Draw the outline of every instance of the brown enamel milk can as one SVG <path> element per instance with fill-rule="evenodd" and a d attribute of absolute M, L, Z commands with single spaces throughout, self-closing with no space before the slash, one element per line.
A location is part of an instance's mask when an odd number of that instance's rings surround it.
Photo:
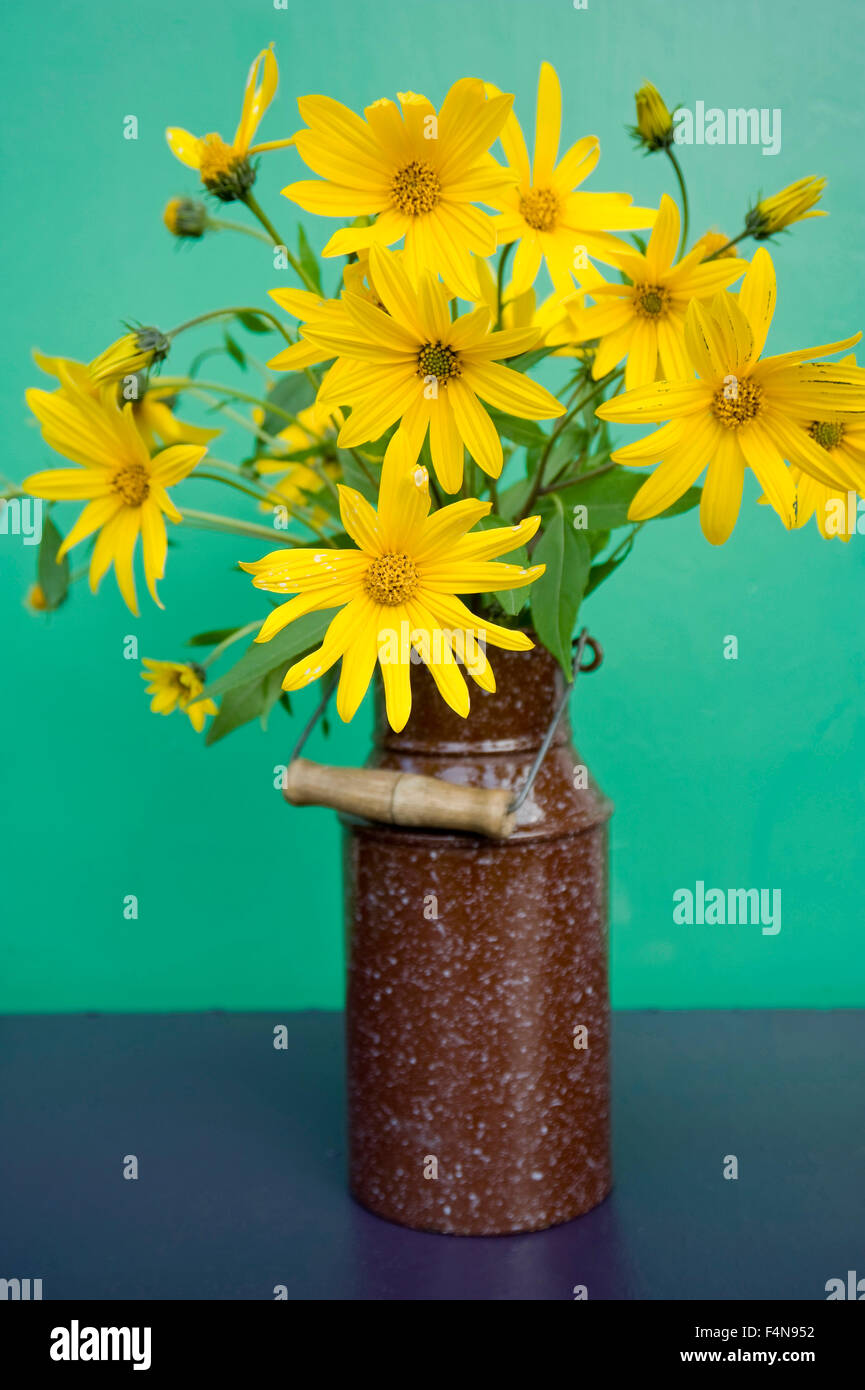
<path fill-rule="evenodd" d="M 508 838 L 387 824 L 343 816 L 347 938 L 347 1048 L 351 1192 L 361 1204 L 384 1218 L 416 1229 L 462 1235 L 486 1235 L 538 1230 L 570 1220 L 597 1205 L 610 1191 L 607 822 L 612 809 L 574 752 L 566 713 Z M 473 689 L 471 714 L 464 720 L 444 705 L 425 667 L 412 667 L 412 714 L 403 732 L 392 732 L 379 706 L 370 768 L 439 778 L 461 787 L 506 789 L 508 804 L 525 779 L 564 690 L 560 668 L 543 648 L 495 654 L 496 695 Z"/>

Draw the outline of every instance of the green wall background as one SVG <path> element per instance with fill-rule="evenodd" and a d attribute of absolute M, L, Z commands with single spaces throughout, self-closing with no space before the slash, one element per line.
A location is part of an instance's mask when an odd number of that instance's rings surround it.
<path fill-rule="evenodd" d="M 589 188 L 630 191 L 643 204 L 672 189 L 666 161 L 639 157 L 626 135 L 635 87 L 650 77 L 672 102 L 782 108 L 782 153 L 767 159 L 757 147 L 684 148 L 695 226 L 737 231 L 747 201 L 811 172 L 827 174 L 829 218 L 805 224 L 775 249 L 780 299 L 769 350 L 780 351 L 841 337 L 863 326 L 862 80 L 865 10 L 858 0 L 729 0 L 717 7 L 686 0 L 593 0 L 580 12 L 567 0 L 378 0 L 368 6 L 333 0 L 275 10 L 269 0 L 159 0 L 129 8 L 102 0 L 37 8 L 18 0 L 4 9 L 5 369 L 0 380 L 7 474 L 17 480 L 52 460 L 22 402 L 25 386 L 38 382 L 30 348 L 88 359 L 114 337 L 123 318 L 168 325 L 224 303 L 260 303 L 279 280 L 266 246 L 228 235 L 179 249 L 160 225 L 165 199 L 195 187 L 163 142 L 166 123 L 233 134 L 246 69 L 257 50 L 275 39 L 281 90 L 261 133 L 272 140 L 297 128 L 295 95 L 326 91 L 354 107 L 410 87 L 438 101 L 458 75 L 480 75 L 517 94 L 517 112 L 531 130 L 539 61 L 551 58 L 563 79 L 567 137 L 598 133 L 603 157 Z M 613 823 L 613 982 L 618 1007 L 865 1005 L 860 869 L 865 781 L 862 615 L 864 537 L 828 545 L 813 528 L 789 536 L 758 506 L 753 484 L 733 541 L 717 552 L 703 542 L 693 515 L 644 532 L 628 564 L 585 610 L 608 655 L 602 672 L 581 685 L 575 714 L 581 752 L 618 807 Z M 124 608 L 111 577 L 95 601 L 81 585 L 63 610 L 46 621 L 22 607 L 37 551 L 2 535 L 2 939 L 0 1007 L 6 1011 L 340 1006 L 342 985 L 338 831 L 329 812 L 288 810 L 273 787 L 273 766 L 285 760 L 297 729 L 277 710 L 266 734 L 253 725 L 207 751 L 183 719 L 151 716 L 136 663 L 122 659 L 125 635 L 137 635 L 142 656 L 179 657 L 191 632 L 250 620 L 259 610 L 248 581 L 230 568 L 258 546 L 194 533 L 169 555 L 164 614 L 148 604 L 137 621 Z M 701 878 L 709 885 L 782 889 L 783 930 L 770 938 L 755 927 L 683 927 L 672 924 L 672 892 Z M 264 158 L 257 194 L 288 239 L 297 211 L 277 194 L 302 166 L 287 150 Z M 351 727 L 314 740 L 310 755 L 357 764 L 367 753 L 368 708 Z M 221 493 L 191 481 L 186 503 L 218 509 Z M 739 637 L 739 661 L 721 658 L 725 634 Z M 139 896 L 140 919 L 124 921 L 122 898 Z M 139 117 L 138 142 L 121 137 L 126 115 Z M 312 224 L 319 246 L 333 225 Z"/>

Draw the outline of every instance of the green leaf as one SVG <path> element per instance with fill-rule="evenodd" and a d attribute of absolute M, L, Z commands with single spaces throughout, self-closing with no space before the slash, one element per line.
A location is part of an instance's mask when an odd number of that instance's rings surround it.
<path fill-rule="evenodd" d="M 262 682 L 270 672 L 280 670 L 280 680 L 291 664 L 320 643 L 334 614 L 334 609 L 308 614 L 299 618 L 266 643 L 251 643 L 238 662 L 223 675 L 207 687 L 207 694 L 216 697 Z"/>
<path fill-rule="evenodd" d="M 547 346 L 526 352 L 508 360 L 506 366 L 520 372 L 526 372 L 557 350 L 556 346 Z"/>
<path fill-rule="evenodd" d="M 37 579 L 49 608 L 55 609 L 63 602 L 67 595 L 69 585 L 70 567 L 67 555 L 58 564 L 56 559 L 63 537 L 48 514 L 43 518 L 42 536 L 37 559 Z"/>
<path fill-rule="evenodd" d="M 244 370 L 246 370 L 246 358 L 244 352 L 237 343 L 226 330 L 224 333 L 224 340 L 226 349 L 230 357 Z"/>
<path fill-rule="evenodd" d="M 339 456 L 342 478 L 345 484 L 359 492 L 363 497 L 373 505 L 377 507 L 378 497 L 378 481 L 371 481 L 368 472 L 375 479 L 377 470 L 375 464 L 367 464 L 368 473 L 360 466 L 351 454 L 345 451 L 340 451 Z"/>
<path fill-rule="evenodd" d="M 498 495 L 499 514 L 506 522 L 511 523 L 524 507 L 533 486 L 534 478 L 529 476 L 514 483 Z"/>
<path fill-rule="evenodd" d="M 315 388 L 303 371 L 283 373 L 265 397 L 268 402 L 296 416 L 304 409 L 313 403 L 315 395 Z M 278 435 L 290 423 L 280 414 L 267 410 L 261 425 L 262 430 L 270 435 Z"/>
<path fill-rule="evenodd" d="M 302 224 L 298 224 L 298 235 L 299 261 L 304 270 L 316 286 L 319 294 L 323 294 L 320 267 L 307 238 Z"/>
<path fill-rule="evenodd" d="M 515 616 L 522 611 L 529 599 L 531 586 L 525 586 L 521 588 L 497 591 L 493 595 L 505 613 L 510 616 Z M 530 563 L 526 547 L 523 545 L 501 556 L 501 562 L 526 566 Z M 475 529 L 485 531 L 507 527 L 508 523 L 499 515 L 491 514 L 479 520 Z"/>
<path fill-rule="evenodd" d="M 264 714 L 265 708 L 265 682 L 261 680 L 225 694 L 220 703 L 219 711 L 209 725 L 204 743 L 209 746 L 219 741 L 239 727 Z"/>
<path fill-rule="evenodd" d="M 189 647 L 204 647 L 217 645 L 240 629 L 234 627 L 207 631 L 195 635 L 188 639 L 185 645 Z"/>
<path fill-rule="evenodd" d="M 542 643 L 559 662 L 569 681 L 572 675 L 572 637 L 579 609 L 588 581 L 591 557 L 588 541 L 584 533 L 573 531 L 558 500 L 554 497 L 555 507 L 532 554 L 532 563 L 545 563 L 547 572 L 530 587 L 530 600 L 533 625 Z"/>
<path fill-rule="evenodd" d="M 275 705 L 279 702 L 282 694 L 282 685 L 283 673 L 278 669 L 269 673 L 262 683 L 263 697 L 263 707 L 259 717 L 262 729 L 267 730 L 270 714 Z"/>
<path fill-rule="evenodd" d="M 500 435 L 523 447 L 531 448 L 542 447 L 546 445 L 548 437 L 536 422 L 512 416 L 488 406 L 488 413 Z"/>
<path fill-rule="evenodd" d="M 273 325 L 268 322 L 257 314 L 246 311 L 242 311 L 234 316 L 247 331 L 258 334 L 268 334 L 275 331 Z"/>
<path fill-rule="evenodd" d="M 572 424 L 564 429 L 551 450 L 545 475 L 548 479 L 555 478 L 563 468 L 566 462 L 580 459 L 585 449 L 588 439 L 588 432 L 578 424 Z"/>

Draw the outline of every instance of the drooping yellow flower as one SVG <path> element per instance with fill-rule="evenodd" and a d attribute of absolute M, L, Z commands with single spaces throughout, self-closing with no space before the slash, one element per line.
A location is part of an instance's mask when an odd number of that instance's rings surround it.
<path fill-rule="evenodd" d="M 769 198 L 761 200 L 748 213 L 746 219 L 746 231 L 757 240 L 766 239 L 799 221 L 828 215 L 826 211 L 814 207 L 821 197 L 826 184 L 826 179 L 810 176 L 799 180 Z"/>
<path fill-rule="evenodd" d="M 152 327 L 142 327 L 128 332 L 113 343 L 94 359 L 90 365 L 90 374 L 93 381 L 98 384 L 143 372 L 165 359 L 170 349 L 170 341 L 159 329 Z"/>
<path fill-rule="evenodd" d="M 389 722 L 396 731 L 404 727 L 411 709 L 410 667 L 412 648 L 426 664 L 444 700 L 462 717 L 469 713 L 469 694 L 457 657 L 480 688 L 493 691 L 496 684 L 483 648 L 486 643 L 509 650 L 528 650 L 533 644 L 525 634 L 493 624 L 472 613 L 456 595 L 491 592 L 531 584 L 545 568 L 495 563 L 496 558 L 527 542 L 536 531 L 540 519 L 532 517 L 515 526 L 468 534 L 472 526 L 491 511 L 491 504 L 467 498 L 429 515 L 428 472 L 415 463 L 402 431 L 395 433 L 384 458 L 377 511 L 354 489 L 339 486 L 342 521 L 357 550 L 277 550 L 258 562 L 243 564 L 259 589 L 296 596 L 270 613 L 255 641 L 266 641 L 295 619 L 316 610 L 340 609 L 329 625 L 321 647 L 289 668 L 282 688 L 297 691 L 322 675 L 342 657 L 336 708 L 344 722 L 351 719 L 361 703 L 377 663 L 381 666 Z"/>
<path fill-rule="evenodd" d="M 138 614 L 133 567 L 135 547 L 141 534 L 145 576 L 152 598 L 162 608 L 155 582 L 163 576 L 167 547 L 165 516 L 176 523 L 182 520 L 166 489 L 188 475 L 207 451 L 204 447 L 177 444 L 152 455 L 136 425 L 131 403 L 119 409 L 113 386 L 104 387 L 98 400 L 76 386 L 71 377 L 64 378 L 61 370 L 62 391 L 50 392 L 32 389 L 26 393 L 28 405 L 39 420 L 46 443 L 80 467 L 35 472 L 22 485 L 31 495 L 56 501 L 79 500 L 89 501 L 58 551 L 58 559 L 94 532 L 98 532 L 90 563 L 90 587 L 94 593 L 112 562 L 120 591 L 132 613 Z"/>
<path fill-rule="evenodd" d="M 561 124 L 561 89 L 557 73 L 547 61 L 542 64 L 538 91 L 534 158 L 532 166 L 519 123 L 513 113 L 507 117 L 500 139 L 509 166 L 517 181 L 495 205 L 502 211 L 495 220 L 499 244 L 519 241 L 513 265 L 513 293 L 520 295 L 533 284 L 543 259 L 559 295 L 573 292 L 573 276 L 579 279 L 591 256 L 607 264 L 614 264 L 622 243 L 608 232 L 652 227 L 656 216 L 655 210 L 632 206 L 631 195 L 576 192 L 597 164 L 601 153 L 597 136 L 584 137 L 558 159 Z"/>
<path fill-rule="evenodd" d="M 520 418 L 545 419 L 564 414 L 564 408 L 545 388 L 498 362 L 535 346 L 540 332 L 532 328 L 489 333 L 490 310 L 481 306 L 451 322 L 446 294 L 440 282 L 424 271 L 416 290 L 402 265 L 390 252 L 373 245 L 370 254 L 375 285 L 386 309 L 379 309 L 347 291 L 341 299 L 350 320 L 328 328 L 312 322 L 302 326 L 303 337 L 338 358 L 323 381 L 318 399 L 324 406 L 349 405 L 352 413 L 340 431 L 337 443 L 346 448 L 377 439 L 399 419 L 416 460 L 429 428 L 432 459 L 442 487 L 452 494 L 462 483 L 464 445 L 485 473 L 498 478 L 504 462 L 499 434 L 480 401 Z"/>
<path fill-rule="evenodd" d="M 155 714 L 168 715 L 178 708 L 187 715 L 194 729 L 200 733 L 204 726 L 207 716 L 218 714 L 218 708 L 214 700 L 202 697 L 205 684 L 205 672 L 197 664 L 155 660 L 144 658 L 141 663 L 146 669 L 141 674 L 141 678 L 148 682 L 145 693 L 152 694 L 151 709 Z"/>
<path fill-rule="evenodd" d="M 667 148 L 673 144 L 674 138 L 673 118 L 660 94 L 651 82 L 646 82 L 635 95 L 637 122 L 633 132 L 643 146 L 652 152 Z"/>
<path fill-rule="evenodd" d="M 219 134 L 210 133 L 199 139 L 182 128 L 173 127 L 166 130 L 166 138 L 173 153 L 184 165 L 198 171 L 203 185 L 223 202 L 242 199 L 254 184 L 255 172 L 249 157 L 257 153 L 291 145 L 293 138 L 256 144 L 251 144 L 259 125 L 276 92 L 278 81 L 278 67 L 271 45 L 257 55 L 251 66 L 246 83 L 240 120 L 232 143 L 228 146 Z"/>
<path fill-rule="evenodd" d="M 196 426 L 179 419 L 172 408 L 175 392 L 173 387 L 147 383 L 144 373 L 130 373 L 136 380 L 118 388 L 118 405 L 131 402 L 136 425 L 151 453 L 156 452 L 160 444 L 166 446 L 172 444 L 206 444 L 220 434 L 221 430 Z M 57 391 L 63 396 L 64 390 L 63 382 L 71 380 L 76 390 L 99 400 L 103 389 L 92 377 L 91 369 L 73 359 L 47 356 L 34 351 L 34 360 L 43 371 L 57 378 L 60 383 Z"/>
<path fill-rule="evenodd" d="M 837 538 L 846 542 L 857 532 L 858 520 L 857 496 L 855 490 L 830 487 L 796 468 L 791 468 L 791 474 L 797 485 L 796 527 L 802 527 L 814 516 L 821 535 L 827 539 Z M 800 412 L 800 424 L 810 437 L 828 453 L 832 459 L 840 458 L 842 470 L 852 477 L 865 478 L 865 416 L 854 419 L 827 416 L 818 420 L 808 419 Z M 839 361 L 841 366 L 855 366 L 855 354 L 850 354 Z"/>
<path fill-rule="evenodd" d="M 302 159 L 322 180 L 298 181 L 282 192 L 309 213 L 342 217 L 375 216 L 371 226 L 338 230 L 323 249 L 326 257 L 356 252 L 371 245 L 390 246 L 403 237 L 408 274 L 416 281 L 423 270 L 442 277 L 453 293 L 471 301 L 476 287 L 470 254 L 491 255 L 496 247 L 492 218 L 475 206 L 479 202 L 495 207 L 510 178 L 486 154 L 502 128 L 513 98 L 499 93 L 488 99 L 481 81 L 465 78 L 453 84 L 438 113 L 425 96 L 400 92 L 399 104 L 382 99 L 365 108 L 365 120 L 340 103 L 322 95 L 299 99 L 300 114 L 307 126 L 293 137 Z"/>
<path fill-rule="evenodd" d="M 632 390 L 596 408 L 601 419 L 626 423 L 669 422 L 649 436 L 612 453 L 613 461 L 631 466 L 658 465 L 633 499 L 628 517 L 638 522 L 663 513 L 694 483 L 708 464 L 699 517 L 705 537 L 719 546 L 731 535 L 740 508 L 746 466 L 754 471 L 769 502 L 789 529 L 794 523 L 795 484 L 785 460 L 830 487 L 861 487 L 865 472 L 838 454 L 825 451 L 798 423 L 803 417 L 865 423 L 865 370 L 809 360 L 850 348 L 860 336 L 760 360 L 775 305 L 775 273 L 770 256 L 760 247 L 745 277 L 738 298 L 722 291 L 709 307 L 694 300 L 687 311 L 685 338 L 691 373 Z"/>
<path fill-rule="evenodd" d="M 625 383 L 628 389 L 654 382 L 660 359 L 661 374 L 669 380 L 688 375 L 690 370 L 684 343 L 685 315 L 691 300 L 707 300 L 739 278 L 747 268 L 747 261 L 724 258 L 705 263 L 703 248 L 696 248 L 676 264 L 675 259 L 680 233 L 680 216 L 674 200 L 665 194 L 644 255 L 623 248 L 617 263 L 630 282 L 605 282 L 597 271 L 582 283 L 596 304 L 573 314 L 574 343 L 600 339 L 591 372 L 595 380 L 603 378 L 626 356 Z"/>

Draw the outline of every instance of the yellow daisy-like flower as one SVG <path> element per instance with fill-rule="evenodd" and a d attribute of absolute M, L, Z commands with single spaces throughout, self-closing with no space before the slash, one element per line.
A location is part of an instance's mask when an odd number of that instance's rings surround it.
<path fill-rule="evenodd" d="M 144 658 L 141 664 L 147 669 L 141 673 L 141 678 L 149 682 L 145 691 L 153 696 L 150 710 L 161 715 L 169 715 L 179 707 L 188 717 L 195 731 L 201 733 L 208 715 L 214 715 L 219 711 L 215 701 L 209 698 L 201 698 L 205 683 L 205 675 L 203 669 L 195 664 L 156 660 Z"/>
<path fill-rule="evenodd" d="M 143 372 L 165 359 L 170 349 L 170 340 L 155 327 L 143 327 L 128 332 L 105 349 L 90 365 L 90 374 L 93 381 L 98 384 Z"/>
<path fill-rule="evenodd" d="M 799 221 L 828 215 L 826 211 L 815 207 L 825 189 L 826 179 L 810 176 L 799 180 L 771 197 L 761 200 L 748 213 L 746 219 L 746 231 L 757 240 L 766 239 Z"/>
<path fill-rule="evenodd" d="M 365 109 L 365 120 L 340 103 L 322 95 L 298 99 L 300 113 L 307 126 L 293 137 L 303 161 L 323 180 L 296 181 L 282 192 L 306 211 L 320 215 L 350 217 L 373 215 L 376 221 L 364 228 L 347 228 L 335 233 L 323 250 L 324 257 L 353 253 L 372 245 L 389 246 L 403 237 L 408 272 L 416 282 L 422 270 L 441 275 L 453 293 L 471 301 L 476 289 L 471 254 L 492 255 L 497 244 L 492 218 L 474 205 L 479 202 L 495 207 L 511 177 L 486 154 L 501 129 L 514 98 L 500 94 L 488 99 L 481 81 L 467 78 L 453 84 L 438 113 L 425 96 L 400 92 L 400 106 L 383 98 Z"/>
<path fill-rule="evenodd" d="M 791 474 L 797 486 L 796 528 L 802 527 L 814 516 L 821 534 L 826 539 L 838 538 L 846 543 L 857 530 L 858 512 L 855 490 L 830 487 L 797 468 L 791 468 Z M 830 458 L 840 460 L 840 471 L 865 479 L 865 415 L 858 420 L 827 416 L 818 420 L 802 418 L 800 423 L 809 436 L 829 454 Z M 840 360 L 840 366 L 854 366 L 856 361 L 854 353 Z"/>
<path fill-rule="evenodd" d="M 293 138 L 256 144 L 252 142 L 259 125 L 276 92 L 278 81 L 278 67 L 271 45 L 258 55 L 251 65 L 246 83 L 240 120 L 232 143 L 228 145 L 219 134 L 211 133 L 199 138 L 180 128 L 173 127 L 166 130 L 166 138 L 173 153 L 184 165 L 198 171 L 203 185 L 223 202 L 243 198 L 253 186 L 255 174 L 248 156 L 265 151 L 292 145 Z"/>
<path fill-rule="evenodd" d="M 29 476 L 22 485 L 31 495 L 55 501 L 85 500 L 89 501 L 58 551 L 58 558 L 98 530 L 90 564 L 89 582 L 94 593 L 112 562 L 120 591 L 132 613 L 139 614 L 132 563 L 137 541 L 141 534 L 145 576 L 152 598 L 162 608 L 155 582 L 163 576 L 167 549 L 166 518 L 179 523 L 182 519 L 166 490 L 188 475 L 205 454 L 206 448 L 177 444 L 152 455 L 136 425 L 131 403 L 119 409 L 112 386 L 104 389 L 99 400 L 76 387 L 72 378 L 64 378 L 61 370 L 62 391 L 53 392 L 31 389 L 26 394 L 28 405 L 39 420 L 46 443 L 80 467 L 42 471 Z"/>
<path fill-rule="evenodd" d="M 545 419 L 562 415 L 565 409 L 545 388 L 497 362 L 535 346 L 540 332 L 532 328 L 489 333 L 490 312 L 481 306 L 451 322 L 446 293 L 440 282 L 424 271 L 416 290 L 396 256 L 374 245 L 369 253 L 376 287 L 387 312 L 346 291 L 342 300 L 349 319 L 330 328 L 310 323 L 303 325 L 303 337 L 338 358 L 320 386 L 318 401 L 324 406 L 349 405 L 352 413 L 337 437 L 340 446 L 347 448 L 377 439 L 397 420 L 401 420 L 413 458 L 417 459 L 429 428 L 432 458 L 441 486 L 451 494 L 462 485 L 464 444 L 484 472 L 498 478 L 504 462 L 499 434 L 480 401 L 520 418 Z"/>
<path fill-rule="evenodd" d="M 289 425 L 276 436 L 280 446 L 287 454 L 321 446 L 317 470 L 304 461 L 288 462 L 283 458 L 273 458 L 263 455 L 256 460 L 256 471 L 261 477 L 268 478 L 279 475 L 274 482 L 268 482 L 269 499 L 259 504 L 261 511 L 271 511 L 274 506 L 285 505 L 290 508 L 309 507 L 309 496 L 320 492 L 325 485 L 325 478 L 329 477 L 335 482 L 340 476 L 340 467 L 335 459 L 325 457 L 328 438 L 332 446 L 336 443 L 335 426 L 343 424 L 340 411 L 333 415 L 316 402 L 297 414 L 297 424 Z M 322 507 L 312 507 L 311 520 L 320 526 L 329 519 L 329 514 Z"/>
<path fill-rule="evenodd" d="M 685 341 L 692 375 L 639 387 L 599 406 L 595 412 L 602 419 L 624 423 L 669 422 L 649 436 L 612 453 L 613 461 L 631 466 L 658 465 L 634 497 L 629 510 L 630 520 L 642 521 L 664 512 L 693 484 L 708 465 L 701 498 L 700 519 L 705 537 L 719 546 L 731 535 L 740 508 L 746 466 L 754 470 L 768 501 L 788 528 L 794 524 L 795 485 L 784 459 L 827 486 L 861 487 L 865 475 L 837 453 L 829 453 L 798 424 L 803 416 L 865 423 L 865 372 L 861 368 L 814 362 L 810 359 L 850 348 L 861 336 L 760 360 L 775 306 L 775 273 L 770 256 L 760 247 L 745 277 L 738 298 L 722 291 L 709 308 L 694 300 L 687 311 Z"/>
<path fill-rule="evenodd" d="M 384 457 L 377 511 L 355 490 L 340 485 L 341 519 L 357 550 L 277 550 L 258 562 L 243 564 L 259 589 L 296 596 L 270 613 L 255 641 L 266 641 L 292 621 L 315 610 L 340 609 L 329 625 L 321 647 L 291 666 L 282 684 L 285 691 L 301 689 L 322 675 L 343 658 L 336 701 L 340 717 L 348 722 L 358 710 L 377 663 L 381 666 L 389 722 L 395 730 L 403 729 L 411 711 L 410 663 L 413 648 L 428 668 L 444 700 L 461 716 L 469 714 L 469 694 L 457 657 L 480 688 L 493 691 L 496 683 L 482 646 L 489 644 L 509 650 L 528 650 L 534 645 L 525 634 L 487 622 L 473 614 L 456 595 L 491 592 L 528 585 L 543 573 L 544 565 L 528 567 L 494 562 L 496 558 L 529 541 L 540 521 L 536 516 L 513 526 L 468 535 L 471 527 L 490 512 L 492 504 L 472 499 L 457 501 L 431 515 L 427 470 L 415 464 L 402 432 L 396 432 Z"/>
<path fill-rule="evenodd" d="M 142 377 L 139 383 L 144 388 L 140 396 L 130 398 L 136 425 L 151 452 L 155 452 L 160 444 L 207 444 L 222 431 L 193 425 L 178 418 L 171 407 L 175 394 L 174 388 L 157 385 L 147 386 Z M 63 381 L 72 381 L 76 390 L 98 401 L 102 393 L 102 387 L 93 379 L 90 368 L 72 359 L 48 356 L 34 351 L 34 359 L 43 372 L 57 378 L 61 383 L 58 389 L 59 395 L 64 393 Z M 121 391 L 117 404 L 126 404 L 126 396 Z"/>
<path fill-rule="evenodd" d="M 616 264 L 621 242 L 608 232 L 652 227 L 656 217 L 655 210 L 632 206 L 631 195 L 577 192 L 597 164 L 601 153 L 597 136 L 584 137 L 558 159 L 561 124 L 561 87 L 552 64 L 543 62 L 538 89 L 534 159 L 530 166 L 526 143 L 516 116 L 509 114 L 500 138 L 505 156 L 517 182 L 496 205 L 503 211 L 495 220 L 499 244 L 519 241 L 513 268 L 513 293 L 520 295 L 534 283 L 543 259 L 559 295 L 573 292 L 573 276 L 579 280 L 590 256 L 608 264 Z"/>
<path fill-rule="evenodd" d="M 625 383 L 628 389 L 654 382 L 660 358 L 661 374 L 668 380 L 688 375 L 690 369 L 684 343 L 685 315 L 691 300 L 707 300 L 739 278 L 747 268 L 747 261 L 724 258 L 704 263 L 705 251 L 698 246 L 676 264 L 675 259 L 680 233 L 680 216 L 674 200 L 665 194 L 644 255 L 623 248 L 617 263 L 631 283 L 605 282 L 597 271 L 582 284 L 596 302 L 592 307 L 573 314 L 574 342 L 600 339 L 591 372 L 596 381 L 607 375 L 626 356 Z"/>

